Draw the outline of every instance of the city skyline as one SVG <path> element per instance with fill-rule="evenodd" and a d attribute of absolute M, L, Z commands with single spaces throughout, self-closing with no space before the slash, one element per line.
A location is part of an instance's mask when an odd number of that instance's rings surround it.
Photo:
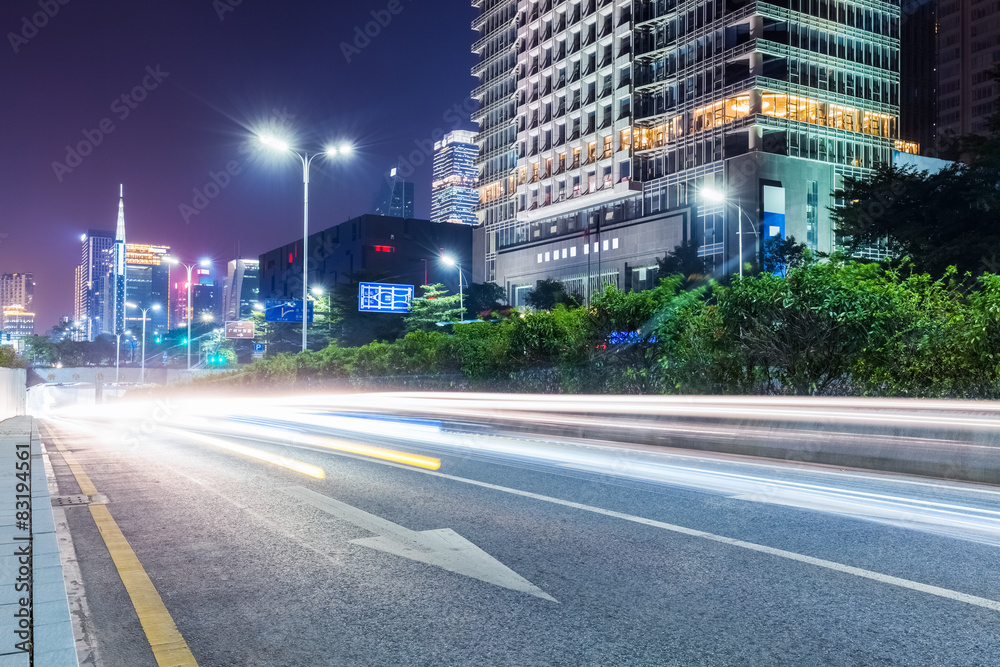
<path fill-rule="evenodd" d="M 7 222 L 0 231 L 0 271 L 34 273 L 38 285 L 36 330 L 41 333 L 75 311 L 73 295 L 82 235 L 90 229 L 115 229 L 118 185 L 125 182 L 130 237 L 170 245 L 185 262 L 209 256 L 220 270 L 239 253 L 250 257 L 301 235 L 301 173 L 292 162 L 256 154 L 252 132 L 287 127 L 307 150 L 320 149 L 326 140 L 349 140 L 357 149 L 348 164 L 319 161 L 314 165 L 311 213 L 318 229 L 369 211 L 387 165 L 399 163 L 417 189 L 415 217 L 429 218 L 432 147 L 439 134 L 470 126 L 469 71 L 475 59 L 468 49 L 468 25 L 476 10 L 464 3 L 449 11 L 409 3 L 383 27 L 385 5 L 326 6 L 294 0 L 278 7 L 243 4 L 220 14 L 213 5 L 138 7 L 122 0 L 110 0 L 100 10 L 70 2 L 38 30 L 23 28 L 38 9 L 37 2 L 6 3 L 0 10 L 0 26 L 7 37 L 0 52 L 0 84 L 19 93 L 0 108 L 0 119 L 9 130 L 0 181 Z M 423 37 L 432 31 L 439 36 L 429 47 Z"/>

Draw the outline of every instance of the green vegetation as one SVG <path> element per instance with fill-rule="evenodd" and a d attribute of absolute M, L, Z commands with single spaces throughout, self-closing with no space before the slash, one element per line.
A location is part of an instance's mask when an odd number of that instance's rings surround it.
<path fill-rule="evenodd" d="M 793 252 L 785 276 L 768 273 L 732 279 L 729 285 L 677 275 L 665 279 L 654 289 L 630 294 L 614 288 L 593 296 L 590 308 L 558 303 L 547 310 L 513 311 L 502 319 L 453 325 L 451 332 L 416 328 L 399 340 L 343 348 L 335 343 L 322 350 L 276 356 L 256 362 L 227 378 L 227 382 L 265 384 L 279 382 L 311 385 L 337 379 L 417 377 L 440 381 L 438 386 L 515 391 L 641 393 L 709 393 L 949 397 L 997 397 L 1000 393 L 1000 276 L 991 274 L 970 277 L 950 269 L 939 280 L 910 266 L 888 267 L 835 257 L 823 261 Z"/>

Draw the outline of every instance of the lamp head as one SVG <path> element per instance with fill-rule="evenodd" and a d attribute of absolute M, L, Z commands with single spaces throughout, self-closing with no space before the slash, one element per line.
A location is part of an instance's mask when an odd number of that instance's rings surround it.
<path fill-rule="evenodd" d="M 160 304 L 154 304 L 151 308 L 152 310 L 157 311 L 161 310 L 161 308 Z"/>
<path fill-rule="evenodd" d="M 700 191 L 701 196 L 704 201 L 711 203 L 721 203 L 725 201 L 725 194 L 724 192 L 713 187 L 703 187 Z"/>
<path fill-rule="evenodd" d="M 440 259 L 445 265 L 450 266 L 455 266 L 457 263 L 454 257 L 447 255 L 442 255 Z"/>
<path fill-rule="evenodd" d="M 290 150 L 290 146 L 286 141 L 269 134 L 264 134 L 259 136 L 259 140 L 265 145 L 271 148 L 279 151 L 286 152 Z"/>
<path fill-rule="evenodd" d="M 211 267 L 212 263 L 210 259 L 202 259 L 199 263 L 200 267 L 207 268 Z"/>

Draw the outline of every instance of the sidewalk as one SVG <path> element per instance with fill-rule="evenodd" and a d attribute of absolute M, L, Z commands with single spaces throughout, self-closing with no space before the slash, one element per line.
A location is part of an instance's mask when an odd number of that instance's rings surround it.
<path fill-rule="evenodd" d="M 77 657 L 51 503 L 37 426 L 33 417 L 14 417 L 0 423 L 0 667 L 19 667 L 29 665 L 28 655 L 16 646 L 25 640 L 16 633 L 21 630 L 17 614 L 27 615 L 21 603 L 29 600 L 22 563 L 28 557 L 17 555 L 30 550 L 32 557 L 32 593 L 30 598 L 33 617 L 35 651 L 33 664 L 37 667 L 78 667 Z M 29 532 L 20 522 L 26 515 L 18 515 L 18 488 L 25 480 L 17 477 L 22 459 L 30 460 L 31 498 L 31 543 L 27 539 Z"/>

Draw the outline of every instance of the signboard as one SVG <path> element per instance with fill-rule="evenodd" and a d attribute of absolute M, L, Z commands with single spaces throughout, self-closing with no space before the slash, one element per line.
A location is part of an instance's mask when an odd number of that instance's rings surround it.
<path fill-rule="evenodd" d="M 366 283 L 362 282 L 359 286 L 359 311 L 368 312 L 409 313 L 415 288 L 411 285 L 405 285 L 378 283 Z"/>
<path fill-rule="evenodd" d="M 225 335 L 227 339 L 251 339 L 255 337 L 255 323 L 251 321 L 247 322 L 243 321 L 227 321 L 225 328 Z"/>
<path fill-rule="evenodd" d="M 267 299 L 265 302 L 265 321 L 270 322 L 277 322 L 298 323 L 302 323 L 302 300 L 284 299 Z M 310 301 L 308 304 L 308 323 L 312 323 L 314 314 L 314 304 Z"/>
<path fill-rule="evenodd" d="M 264 354 L 264 343 L 254 343 L 253 358 L 263 358 Z"/>
<path fill-rule="evenodd" d="M 169 359 L 167 350 L 162 353 L 162 361 L 164 364 L 168 363 L 168 359 Z"/>

